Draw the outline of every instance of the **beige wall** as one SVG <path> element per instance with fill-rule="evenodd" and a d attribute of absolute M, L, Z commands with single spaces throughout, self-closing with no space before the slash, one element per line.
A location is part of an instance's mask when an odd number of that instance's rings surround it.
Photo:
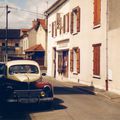
<path fill-rule="evenodd" d="M 109 29 L 111 30 L 116 29 L 120 27 L 120 0 L 108 0 L 109 4 L 108 2 L 109 8 Z"/>
<path fill-rule="evenodd" d="M 109 79 L 113 81 L 109 81 L 109 89 L 120 94 L 120 54 L 119 56 L 120 50 L 120 28 L 119 28 L 117 29 L 116 29 L 109 31 L 109 35 L 108 46 L 109 52 L 108 50 L 109 54 L 108 53 L 109 57 L 108 55 L 109 67 L 108 65 L 109 72 Z"/>
<path fill-rule="evenodd" d="M 30 47 L 37 44 L 36 40 L 36 36 L 37 32 L 33 29 L 29 31 L 28 34 L 29 43 L 29 47 Z"/>
<path fill-rule="evenodd" d="M 109 17 L 108 21 L 109 21 L 108 25 L 109 29 L 108 34 L 108 70 L 109 86 L 109 90 L 111 90 L 112 91 L 120 94 L 120 74 L 119 76 L 120 70 L 120 54 L 119 56 L 120 49 L 119 45 L 120 45 L 120 19 L 119 21 L 120 17 L 120 11 L 119 13 L 120 7 L 120 1 L 118 0 L 111 0 L 107 1 L 109 2 L 109 10 L 108 19 Z"/>
<path fill-rule="evenodd" d="M 36 38 L 36 42 L 37 44 L 41 44 L 45 50 L 46 48 L 46 33 L 42 26 L 40 26 L 37 32 Z"/>

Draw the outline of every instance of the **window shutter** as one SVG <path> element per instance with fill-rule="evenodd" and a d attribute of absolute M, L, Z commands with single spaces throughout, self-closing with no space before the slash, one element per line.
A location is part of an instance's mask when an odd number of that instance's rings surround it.
<path fill-rule="evenodd" d="M 100 48 L 101 44 L 96 44 L 94 45 L 93 46 L 93 73 L 94 75 L 98 75 L 99 77 L 100 73 Z"/>
<path fill-rule="evenodd" d="M 54 37 L 54 22 L 52 22 L 52 37 Z"/>
<path fill-rule="evenodd" d="M 80 7 L 77 7 L 77 32 L 80 32 Z"/>
<path fill-rule="evenodd" d="M 70 71 L 73 72 L 73 49 L 71 49 L 70 52 Z"/>
<path fill-rule="evenodd" d="M 69 32 L 69 12 L 67 15 L 67 32 Z"/>
<path fill-rule="evenodd" d="M 65 30 L 65 25 L 66 27 L 65 23 L 66 25 L 65 20 L 65 14 L 63 17 L 63 33 L 67 32 Z"/>
<path fill-rule="evenodd" d="M 94 0 L 94 26 L 99 25 L 100 24 L 101 12 L 101 0 Z"/>
<path fill-rule="evenodd" d="M 73 12 L 71 12 L 71 35 L 73 32 Z"/>
<path fill-rule="evenodd" d="M 55 30 L 55 36 L 57 36 L 57 22 L 55 20 L 54 24 Z"/>
<path fill-rule="evenodd" d="M 80 73 L 80 50 L 81 49 L 77 48 L 77 73 Z"/>
<path fill-rule="evenodd" d="M 62 29 L 62 18 L 60 18 L 60 26 L 59 31 L 61 35 Z"/>

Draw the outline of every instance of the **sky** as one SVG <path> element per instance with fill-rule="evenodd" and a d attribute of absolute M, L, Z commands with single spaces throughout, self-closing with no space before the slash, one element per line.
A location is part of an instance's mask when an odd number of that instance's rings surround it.
<path fill-rule="evenodd" d="M 5 14 L 6 16 L 6 11 L 5 7 L 7 4 L 10 8 L 9 7 L 10 13 L 8 15 L 8 27 L 13 29 L 14 28 L 28 28 L 32 27 L 32 21 L 35 19 L 40 18 L 44 18 L 43 13 L 44 15 L 44 11 L 52 5 L 56 0 L 0 0 L 0 29 L 4 29 L 6 26 L 6 19 Z"/>

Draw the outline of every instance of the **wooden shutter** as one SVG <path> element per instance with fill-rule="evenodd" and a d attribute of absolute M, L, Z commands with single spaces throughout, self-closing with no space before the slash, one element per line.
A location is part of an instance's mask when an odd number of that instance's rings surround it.
<path fill-rule="evenodd" d="M 57 22 L 55 20 L 54 25 L 55 29 L 54 27 L 55 30 L 55 36 L 57 36 Z"/>
<path fill-rule="evenodd" d="M 77 7 L 77 32 L 80 32 L 80 7 Z"/>
<path fill-rule="evenodd" d="M 60 18 L 60 26 L 59 31 L 61 35 L 62 29 L 62 18 Z"/>
<path fill-rule="evenodd" d="M 54 37 L 54 22 L 52 22 L 52 37 Z"/>
<path fill-rule="evenodd" d="M 67 32 L 69 32 L 69 12 L 67 15 Z"/>
<path fill-rule="evenodd" d="M 80 50 L 81 49 L 77 48 L 77 73 L 80 73 Z"/>
<path fill-rule="evenodd" d="M 73 72 L 73 49 L 71 49 L 70 52 L 70 71 Z"/>
<path fill-rule="evenodd" d="M 73 12 L 71 12 L 71 35 L 73 32 Z"/>
<path fill-rule="evenodd" d="M 65 16 L 65 15 L 63 17 L 63 33 L 67 32 L 65 30 L 66 25 Z"/>
<path fill-rule="evenodd" d="M 93 47 L 93 75 L 101 76 L 100 75 L 100 48 L 101 44 L 94 44 Z"/>
<path fill-rule="evenodd" d="M 100 24 L 101 14 L 101 0 L 94 0 L 94 26 L 95 26 Z"/>

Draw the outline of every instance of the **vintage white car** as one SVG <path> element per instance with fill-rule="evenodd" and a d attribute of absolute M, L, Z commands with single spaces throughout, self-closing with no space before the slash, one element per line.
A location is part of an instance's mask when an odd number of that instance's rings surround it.
<path fill-rule="evenodd" d="M 0 102 L 7 102 L 12 103 L 10 102 L 27 103 L 37 103 L 46 102 L 51 103 L 53 100 L 53 89 L 52 84 L 43 81 L 39 65 L 35 61 L 27 60 L 15 60 L 13 61 L 9 61 L 5 63 L 0 63 Z"/>

